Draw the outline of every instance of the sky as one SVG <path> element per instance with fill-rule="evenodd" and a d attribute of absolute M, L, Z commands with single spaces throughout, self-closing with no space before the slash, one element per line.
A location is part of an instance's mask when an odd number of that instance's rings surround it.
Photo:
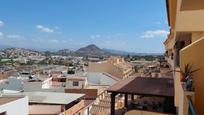
<path fill-rule="evenodd" d="M 163 43 L 169 31 L 167 20 L 165 0 L 89 0 L 2 0 L 0 6 L 0 45 L 15 47 L 18 47 L 43 50 L 46 49 L 54 50 L 67 48 L 70 49 L 75 50 L 90 44 L 94 44 L 102 48 L 120 50 L 139 53 L 164 53 L 164 47 Z"/>

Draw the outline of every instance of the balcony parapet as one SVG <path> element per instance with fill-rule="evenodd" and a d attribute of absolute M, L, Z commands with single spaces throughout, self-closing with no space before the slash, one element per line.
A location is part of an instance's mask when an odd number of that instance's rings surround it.
<path fill-rule="evenodd" d="M 182 77 L 181 75 L 180 68 L 176 68 L 174 80 L 175 90 L 175 106 L 179 108 L 178 112 L 179 114 L 180 115 L 190 115 L 188 114 L 189 112 L 190 102 L 191 104 L 192 105 L 193 105 L 195 92 L 186 90 L 186 84 L 185 82 L 181 82 L 181 77 Z M 190 101 L 189 102 L 189 97 L 192 100 Z"/>

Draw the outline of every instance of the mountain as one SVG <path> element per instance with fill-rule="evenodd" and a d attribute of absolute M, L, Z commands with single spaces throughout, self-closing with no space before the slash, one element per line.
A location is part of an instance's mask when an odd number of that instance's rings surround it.
<path fill-rule="evenodd" d="M 83 47 L 77 50 L 76 53 L 82 55 L 95 56 L 99 56 L 108 55 L 109 53 L 101 49 L 97 46 L 93 44 L 89 45 L 85 47 Z"/>

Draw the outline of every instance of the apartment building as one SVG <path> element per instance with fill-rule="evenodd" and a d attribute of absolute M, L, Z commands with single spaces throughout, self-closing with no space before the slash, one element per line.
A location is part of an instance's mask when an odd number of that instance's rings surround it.
<path fill-rule="evenodd" d="M 28 104 L 28 97 L 26 96 L 12 96 L 2 95 L 0 98 L 0 115 L 17 115 L 15 114 L 24 115 L 28 115 L 29 111 Z"/>
<path fill-rule="evenodd" d="M 82 101 L 83 101 L 88 104 L 80 111 L 80 113 L 84 113 L 84 115 L 95 114 L 99 115 L 101 114 L 110 113 L 110 96 L 107 92 L 106 90 L 111 86 L 116 83 L 119 79 L 117 77 L 111 76 L 111 75 L 107 73 L 89 72 L 88 72 L 86 76 L 82 77 L 67 77 L 66 80 L 66 85 L 65 92 L 70 93 L 81 93 L 85 94 L 85 95 Z M 105 112 L 106 113 L 101 113 L 101 112 Z"/>
<path fill-rule="evenodd" d="M 78 114 L 78 111 L 83 108 L 84 104 L 84 102 L 80 101 L 80 97 L 81 98 L 85 95 L 83 94 L 66 93 L 48 92 L 24 92 L 16 95 L 24 95 L 28 96 L 29 100 L 29 114 L 32 115 L 69 115 Z"/>
<path fill-rule="evenodd" d="M 109 58 L 108 57 L 107 61 L 99 62 L 95 63 L 97 62 L 90 62 L 88 68 L 88 72 L 106 72 L 121 79 L 126 78 L 130 76 L 134 73 L 134 69 L 133 65 L 130 64 L 124 61 L 124 58 L 120 57 L 117 57 L 113 56 Z"/>
<path fill-rule="evenodd" d="M 87 78 L 85 77 L 68 77 L 66 80 L 66 88 L 82 89 L 87 85 Z"/>
<path fill-rule="evenodd" d="M 204 1 L 202 0 L 166 0 L 167 13 L 170 30 L 168 37 L 164 43 L 166 50 L 166 58 L 168 62 L 174 72 L 174 76 L 175 98 L 175 105 L 177 108 L 177 113 L 180 115 L 185 115 L 196 114 L 203 115 L 204 111 L 203 106 L 204 108 L 204 87 L 203 83 L 204 79 L 203 74 L 204 76 L 204 52 L 203 54 L 204 44 Z M 181 78 L 186 77 L 182 75 L 182 71 L 188 66 L 186 65 L 191 65 L 191 70 L 198 70 L 191 75 L 192 79 L 190 84 L 193 86 L 193 90 L 186 90 L 186 82 L 181 81 Z"/>

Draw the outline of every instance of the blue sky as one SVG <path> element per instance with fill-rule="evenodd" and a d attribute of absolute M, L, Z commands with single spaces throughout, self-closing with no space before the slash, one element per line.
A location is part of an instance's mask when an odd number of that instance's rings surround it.
<path fill-rule="evenodd" d="M 142 1 L 134 0 L 5 0 L 0 3 L 0 44 L 9 46 L 29 48 L 40 49 L 60 49 L 64 48 L 75 49 L 91 44 L 95 44 L 102 48 L 121 50 L 142 53 L 160 53 L 164 52 L 163 40 L 164 41 L 168 32 L 167 19 L 166 15 L 165 0 L 140 0 Z"/>

